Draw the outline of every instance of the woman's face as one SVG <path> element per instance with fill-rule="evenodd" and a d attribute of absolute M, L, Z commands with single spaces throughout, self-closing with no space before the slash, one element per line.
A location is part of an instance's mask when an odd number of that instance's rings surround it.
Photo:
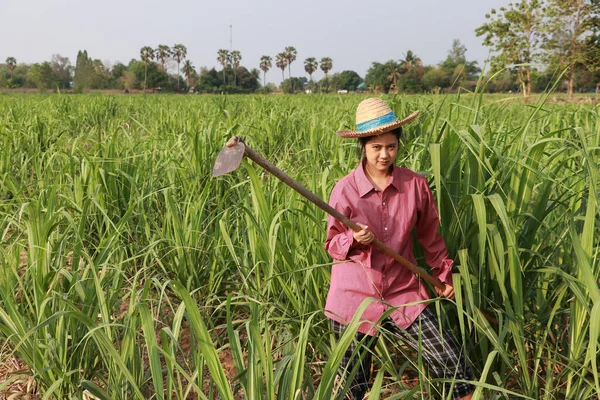
<path fill-rule="evenodd" d="M 390 168 L 394 163 L 398 152 L 398 139 L 393 133 L 388 132 L 381 135 L 373 137 L 365 144 L 364 149 L 367 161 L 367 167 L 374 172 L 376 171 L 381 172 L 388 172 Z"/>

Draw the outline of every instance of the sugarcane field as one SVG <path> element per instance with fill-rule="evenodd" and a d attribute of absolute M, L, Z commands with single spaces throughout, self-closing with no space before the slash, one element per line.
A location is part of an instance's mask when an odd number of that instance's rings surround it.
<path fill-rule="evenodd" d="M 600 400 L 600 0 L 323 1 L 131 1 L 5 0 L 1 8 L 0 45 L 0 400 Z"/>
<path fill-rule="evenodd" d="M 213 177 L 216 159 L 230 139 L 236 137 L 317 197 L 327 202 L 335 184 L 361 161 L 356 140 L 341 139 L 335 131 L 354 128 L 356 107 L 368 94 L 152 96 L 4 93 L 0 101 L 0 398 L 43 399 L 331 399 L 351 381 L 338 377 L 338 367 L 360 323 L 360 311 L 378 299 L 366 299 L 340 338 L 334 335 L 324 309 L 334 261 L 324 249 L 328 214 L 242 152 L 232 170 Z M 588 399 L 600 397 L 599 350 L 600 320 L 600 204 L 600 105 L 592 94 L 577 101 L 559 101 L 550 93 L 530 96 L 457 92 L 443 95 L 379 95 L 398 117 L 420 110 L 419 118 L 402 130 L 396 163 L 427 178 L 439 215 L 439 229 L 452 260 L 453 299 L 432 295 L 429 307 L 454 334 L 473 372 L 474 399 Z M 450 398 L 441 379 L 431 376 L 417 350 L 389 340 L 383 330 L 374 349 L 369 399 Z M 422 249 L 416 244 L 415 257 L 420 268 L 429 271 Z M 434 286 L 420 279 L 434 295 Z"/>

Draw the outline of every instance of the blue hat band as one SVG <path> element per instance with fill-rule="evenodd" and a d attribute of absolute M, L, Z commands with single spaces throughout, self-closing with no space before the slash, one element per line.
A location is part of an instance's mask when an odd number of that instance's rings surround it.
<path fill-rule="evenodd" d="M 397 121 L 397 119 L 393 111 L 380 117 L 367 121 L 357 124 L 356 129 L 357 132 L 360 133 L 376 128 L 389 123 Z"/>

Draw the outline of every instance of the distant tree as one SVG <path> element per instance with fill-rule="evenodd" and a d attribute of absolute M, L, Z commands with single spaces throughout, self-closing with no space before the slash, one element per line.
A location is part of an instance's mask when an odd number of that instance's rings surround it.
<path fill-rule="evenodd" d="M 515 74 L 514 74 L 509 70 L 504 70 L 499 73 L 495 78 L 487 83 L 486 88 L 487 92 L 492 93 L 505 93 L 511 91 L 517 92 L 521 86 L 521 84 L 518 80 Z"/>
<path fill-rule="evenodd" d="M 589 92 L 596 91 L 600 84 L 600 71 L 594 70 L 589 68 L 582 64 L 577 66 L 576 70 L 575 79 L 575 83 L 574 87 L 580 92 L 585 93 Z M 542 73 L 542 79 L 544 76 Z M 546 88 L 542 88 L 543 91 Z M 541 83 L 544 84 L 543 80 Z"/>
<path fill-rule="evenodd" d="M 538 71 L 532 68 L 532 92 L 542 92 L 550 90 L 555 82 L 557 77 L 555 75 L 557 71 L 547 68 L 542 71 Z M 488 89 L 493 82 L 487 83 L 486 89 Z M 582 76 L 578 74 L 578 77 Z M 497 78 L 493 80 L 497 81 Z"/>
<path fill-rule="evenodd" d="M 152 62 L 146 64 L 140 61 L 132 60 L 128 66 L 128 71 L 132 72 L 135 74 L 137 82 L 143 82 L 146 78 L 146 88 L 167 88 L 174 91 L 176 90 L 176 85 L 174 81 L 172 87 L 170 84 L 168 75 L 164 72 L 158 63 Z"/>
<path fill-rule="evenodd" d="M 229 64 L 230 60 L 230 55 L 228 50 L 224 49 L 219 49 L 218 51 L 218 55 L 217 59 L 220 64 L 222 65 L 223 69 L 223 83 L 224 85 L 226 81 L 225 74 L 225 69 L 228 64 Z"/>
<path fill-rule="evenodd" d="M 400 60 L 398 65 L 400 69 L 405 71 L 409 71 L 411 70 L 413 66 L 418 66 L 422 65 L 421 59 L 413 52 L 410 50 L 408 50 L 404 57 L 405 58 Z"/>
<path fill-rule="evenodd" d="M 233 70 L 234 78 L 233 83 L 234 81 L 234 87 L 236 86 L 237 76 L 236 77 L 237 72 L 237 68 L 239 67 L 241 59 L 242 59 L 241 52 L 237 50 L 235 50 L 230 53 L 231 59 L 231 63 Z"/>
<path fill-rule="evenodd" d="M 285 69 L 288 65 L 288 60 L 287 60 L 285 52 L 281 52 L 276 55 L 276 66 L 282 70 L 282 82 L 285 80 L 284 75 L 284 71 Z"/>
<path fill-rule="evenodd" d="M 281 87 L 282 92 L 289 94 L 293 93 L 295 89 L 293 88 L 302 88 L 306 85 L 308 81 L 306 77 L 294 77 L 291 79 L 286 79 L 282 82 Z"/>
<path fill-rule="evenodd" d="M 543 10 L 541 0 L 522 0 L 517 3 L 510 3 L 508 8 L 501 7 L 499 15 L 494 8 L 486 17 L 488 21 L 475 30 L 477 36 L 484 36 L 483 44 L 492 48 L 495 54 L 492 58 L 492 70 L 497 71 L 506 67 L 516 68 L 518 77 L 521 84 L 524 97 L 527 98 L 531 92 L 531 64 L 538 56 L 539 45 L 541 37 L 541 26 L 543 19 Z"/>
<path fill-rule="evenodd" d="M 440 64 L 440 68 L 448 75 L 454 74 L 458 66 L 462 66 L 463 72 L 465 79 L 474 79 L 480 71 L 477 65 L 477 61 L 467 61 L 466 56 L 466 47 L 461 43 L 459 39 L 454 39 L 451 48 L 448 53 L 447 58 Z"/>
<path fill-rule="evenodd" d="M 388 75 L 386 78 L 387 81 L 392 82 L 392 87 L 397 94 L 399 91 L 398 80 L 400 79 L 401 75 L 402 68 L 407 69 L 407 67 L 400 64 L 390 59 L 386 64 L 388 71 Z M 409 65 L 408 69 L 410 68 Z"/>
<path fill-rule="evenodd" d="M 158 59 L 161 63 L 163 71 L 167 72 L 166 71 L 166 63 L 170 57 L 171 55 L 171 49 L 169 46 L 165 45 L 159 45 L 155 52 Z"/>
<path fill-rule="evenodd" d="M 367 73 L 365 77 L 365 85 L 370 88 L 375 92 L 388 92 L 393 84 L 393 79 L 389 81 L 388 77 L 392 74 L 391 67 L 392 65 L 397 64 L 395 61 L 391 60 L 384 64 L 377 62 L 373 62 Z M 398 76 L 395 78 L 398 79 Z"/>
<path fill-rule="evenodd" d="M 464 63 L 466 60 L 466 52 L 467 50 L 465 45 L 458 39 L 453 39 L 451 48 L 448 52 L 447 59 L 457 64 Z"/>
<path fill-rule="evenodd" d="M 41 91 L 45 90 L 47 88 L 42 78 L 41 69 L 41 64 L 39 63 L 34 63 L 30 68 L 28 72 L 27 79 L 30 83 L 31 82 Z"/>
<path fill-rule="evenodd" d="M 312 81 L 312 74 L 318 69 L 319 65 L 315 57 L 308 57 L 304 62 L 305 71 L 309 74 L 311 83 Z"/>
<path fill-rule="evenodd" d="M 12 75 L 13 75 L 11 71 L 9 71 L 8 67 L 5 62 L 5 64 L 0 64 L 0 88 L 12 88 L 13 86 L 13 80 Z"/>
<path fill-rule="evenodd" d="M 187 48 L 182 44 L 175 44 L 172 49 L 171 53 L 173 57 L 177 63 L 178 68 L 177 71 L 177 92 L 181 91 L 180 90 L 180 71 L 179 69 L 181 61 L 186 58 L 187 54 Z"/>
<path fill-rule="evenodd" d="M 289 46 L 284 49 L 285 57 L 287 59 L 288 65 L 289 78 L 290 78 L 292 85 L 292 93 L 294 89 L 293 83 L 294 85 L 294 81 L 291 80 L 291 65 L 296 59 L 297 53 L 296 49 L 292 46 Z"/>
<path fill-rule="evenodd" d="M 120 77 L 119 76 L 119 80 L 124 89 L 128 92 L 130 92 L 136 87 L 137 83 L 136 75 L 132 72 L 128 71 L 124 71 Z"/>
<path fill-rule="evenodd" d="M 52 61 L 51 63 L 53 72 L 56 82 L 57 86 L 62 89 L 66 89 L 71 87 L 73 68 L 71 65 L 70 61 L 67 57 L 63 57 L 58 54 L 54 54 L 52 57 Z"/>
<path fill-rule="evenodd" d="M 272 93 L 276 90 L 277 86 L 273 83 L 269 82 L 271 83 L 267 83 L 261 90 L 262 93 Z"/>
<path fill-rule="evenodd" d="M 115 63 L 110 70 L 109 88 L 114 89 L 123 89 L 124 87 L 123 83 L 121 79 L 123 75 L 127 70 L 127 66 L 120 62 Z"/>
<path fill-rule="evenodd" d="M 8 79 L 7 86 L 11 88 L 24 87 L 29 87 L 33 88 L 36 87 L 34 83 L 28 80 L 29 71 L 31 68 L 31 66 L 27 64 L 21 63 L 16 66 L 13 73 L 13 77 Z"/>
<path fill-rule="evenodd" d="M 401 92 L 412 93 L 417 93 L 423 91 L 423 86 L 422 79 L 424 74 L 424 70 L 423 66 L 419 63 L 413 63 L 410 69 L 401 74 L 400 78 L 397 83 L 398 87 Z"/>
<path fill-rule="evenodd" d="M 324 73 L 327 80 L 328 78 L 328 73 L 332 68 L 332 59 L 328 57 L 322 57 L 320 61 L 320 68 Z"/>
<path fill-rule="evenodd" d="M 214 67 L 209 70 L 205 69 L 201 69 L 196 89 L 199 92 L 208 92 L 213 93 L 218 92 L 219 88 L 223 83 L 219 74 Z"/>
<path fill-rule="evenodd" d="M 263 80 L 263 87 L 266 87 L 266 74 L 272 66 L 272 61 L 271 57 L 267 55 L 263 55 L 260 60 L 260 68 L 263 72 L 264 73 Z"/>
<path fill-rule="evenodd" d="M 55 86 L 55 80 L 51 64 L 51 63 L 47 61 L 42 63 L 37 63 L 32 65 L 28 73 L 28 79 L 35 84 L 40 91 L 44 91 L 51 87 Z"/>
<path fill-rule="evenodd" d="M 76 92 L 80 92 L 90 87 L 90 86 L 94 72 L 93 64 L 92 60 L 88 56 L 87 50 L 81 51 L 81 49 L 78 53 L 74 72 L 73 83 Z"/>
<path fill-rule="evenodd" d="M 423 74 L 422 81 L 424 90 L 432 92 L 437 94 L 444 88 L 450 86 L 449 76 L 446 73 L 442 68 L 432 68 L 427 71 Z"/>
<path fill-rule="evenodd" d="M 109 68 L 108 69 L 100 59 L 95 59 L 91 61 L 92 72 L 90 76 L 89 85 L 90 89 L 105 89 L 109 88 L 110 84 L 110 78 L 111 76 Z"/>
<path fill-rule="evenodd" d="M 186 78 L 188 88 L 192 87 L 191 81 L 191 77 L 195 74 L 195 70 L 191 61 L 187 59 L 184 63 L 182 71 L 184 74 Z"/>
<path fill-rule="evenodd" d="M 591 35 L 586 39 L 586 53 L 586 60 L 584 63 L 589 71 L 593 73 L 592 78 L 596 84 L 595 88 L 595 92 L 598 94 L 600 91 L 600 28 L 598 28 L 598 31 Z M 600 20 L 597 26 L 600 27 Z"/>
<path fill-rule="evenodd" d="M 13 78 L 13 72 L 17 65 L 17 61 L 15 57 L 9 57 L 6 59 L 6 63 L 10 73 L 11 81 Z"/>
<path fill-rule="evenodd" d="M 198 92 L 202 92 L 217 93 L 221 92 L 236 93 L 251 93 L 256 91 L 260 86 L 260 70 L 254 68 L 250 71 L 242 66 L 238 67 L 237 75 L 238 83 L 236 87 L 230 86 L 224 82 L 233 82 L 233 69 L 229 66 L 224 67 L 225 79 L 222 78 L 223 75 L 217 72 L 215 68 L 210 69 L 201 68 L 196 88 Z"/>
<path fill-rule="evenodd" d="M 359 85 L 364 81 L 355 71 L 346 70 L 339 73 L 334 74 L 331 79 L 331 83 L 334 88 L 339 90 L 339 89 L 352 91 L 356 90 Z"/>
<path fill-rule="evenodd" d="M 458 88 L 459 87 L 464 87 L 466 82 L 468 78 L 467 72 L 464 64 L 461 64 L 457 65 L 452 73 L 450 78 L 451 84 Z"/>
<path fill-rule="evenodd" d="M 324 72 L 325 76 L 325 79 L 321 81 L 320 88 L 322 90 L 328 91 L 329 85 L 329 77 L 328 73 L 332 68 L 332 59 L 329 57 L 323 57 L 320 61 L 320 69 Z"/>
<path fill-rule="evenodd" d="M 589 49 L 586 45 L 590 36 L 600 23 L 600 2 L 596 0 L 548 0 L 547 17 L 544 25 L 547 29 L 549 34 L 544 42 L 544 48 L 547 52 L 546 62 L 551 65 L 561 70 L 568 68 L 568 90 L 569 98 L 573 97 L 576 70 L 579 65 L 583 65 L 587 61 Z"/>
<path fill-rule="evenodd" d="M 149 46 L 144 46 L 140 51 L 140 57 L 143 62 L 144 62 L 145 66 L 144 81 L 143 90 L 144 94 L 146 90 L 147 76 L 148 63 L 155 58 L 155 54 L 154 49 L 153 49 Z"/>
<path fill-rule="evenodd" d="M 238 81 L 239 85 L 246 93 L 250 93 L 254 92 L 259 88 L 260 84 L 260 72 L 258 69 L 254 68 L 249 71 L 244 67 L 240 67 L 238 73 Z"/>

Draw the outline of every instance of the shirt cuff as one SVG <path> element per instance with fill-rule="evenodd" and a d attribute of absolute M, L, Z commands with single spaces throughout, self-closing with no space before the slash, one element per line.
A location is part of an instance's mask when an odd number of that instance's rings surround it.
<path fill-rule="evenodd" d="M 441 271 L 436 277 L 445 284 L 449 284 L 449 285 L 453 286 L 452 271 L 452 267 L 453 263 L 452 260 L 446 260 L 440 268 L 439 270 Z"/>
<path fill-rule="evenodd" d="M 344 233 L 340 234 L 341 238 L 340 239 L 340 244 L 341 246 L 340 251 L 345 257 L 346 259 L 351 250 L 354 244 L 354 239 L 353 232 L 349 227 Z"/>

